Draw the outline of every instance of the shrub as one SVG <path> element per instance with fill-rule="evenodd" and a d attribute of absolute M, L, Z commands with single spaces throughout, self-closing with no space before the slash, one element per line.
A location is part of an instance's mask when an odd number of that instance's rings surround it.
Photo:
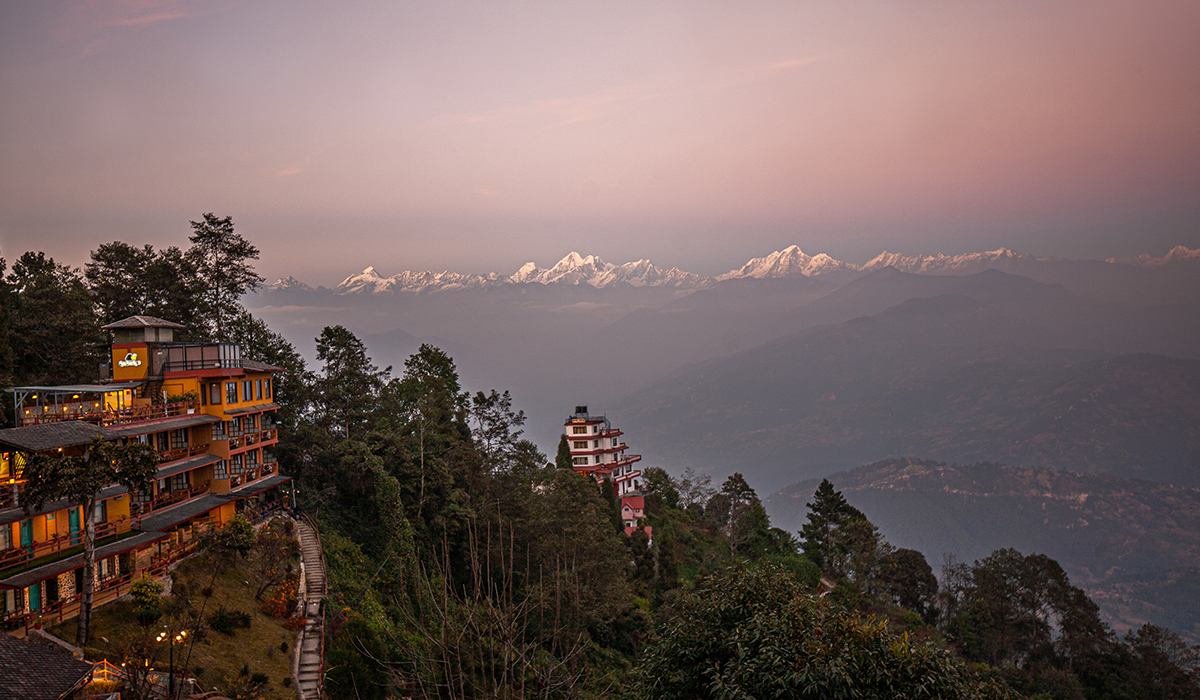
<path fill-rule="evenodd" d="M 286 630 L 297 631 L 304 628 L 307 621 L 306 617 L 298 615 L 291 616 L 283 624 Z"/>
<path fill-rule="evenodd" d="M 153 580 L 143 573 L 137 580 L 132 583 L 130 591 L 133 598 L 135 610 L 157 610 L 161 602 L 161 595 L 165 586 L 160 582 Z"/>
<path fill-rule="evenodd" d="M 298 574 L 292 572 L 282 582 L 273 589 L 271 596 L 260 603 L 260 611 L 271 617 L 283 619 L 291 615 L 296 608 L 299 578 Z"/>
<path fill-rule="evenodd" d="M 237 628 L 249 628 L 251 623 L 251 617 L 249 613 L 240 611 L 228 610 L 222 606 L 208 617 L 208 626 L 215 631 L 232 636 Z"/>

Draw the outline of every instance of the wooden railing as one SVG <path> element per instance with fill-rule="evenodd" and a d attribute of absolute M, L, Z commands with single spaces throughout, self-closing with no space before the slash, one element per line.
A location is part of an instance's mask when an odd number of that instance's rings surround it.
<path fill-rule="evenodd" d="M 76 532 L 63 535 L 44 541 L 0 551 L 0 571 L 26 565 L 38 559 L 56 554 L 82 545 L 84 534 L 82 529 Z M 130 531 L 134 521 L 124 517 L 117 520 L 95 525 L 95 539 L 98 541 L 106 537 Z"/>
<path fill-rule="evenodd" d="M 170 462 L 187 457 L 192 457 L 208 453 L 208 444 L 207 442 L 202 445 L 189 445 L 186 447 L 173 447 L 168 450 L 163 450 L 158 453 L 158 463 Z"/>
<path fill-rule="evenodd" d="M 20 505 L 26 489 L 26 481 L 11 483 L 4 483 L 0 484 L 0 508 L 5 508 Z M 14 486 L 17 491 L 14 496 Z"/>

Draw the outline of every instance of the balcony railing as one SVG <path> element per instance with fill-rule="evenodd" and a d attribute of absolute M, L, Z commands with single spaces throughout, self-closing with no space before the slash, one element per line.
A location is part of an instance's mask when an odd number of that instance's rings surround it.
<path fill-rule="evenodd" d="M 76 532 L 58 536 L 49 540 L 0 551 L 0 571 L 26 565 L 39 559 L 53 556 L 82 545 L 84 534 L 82 529 Z M 97 541 L 110 536 L 127 532 L 132 528 L 132 522 L 126 517 L 114 521 L 95 524 L 95 537 Z"/>
<path fill-rule="evenodd" d="M 6 508 L 19 505 L 23 502 L 24 495 L 26 488 L 26 482 L 20 481 L 21 482 L 5 483 L 0 484 L 0 508 Z"/>
<path fill-rule="evenodd" d="M 20 425 L 24 426 L 58 422 L 66 420 L 79 420 L 106 425 L 114 425 L 135 422 L 148 419 L 186 415 L 198 412 L 201 405 L 197 402 L 184 402 L 155 405 L 129 407 L 118 409 L 101 408 L 93 402 L 73 402 L 54 406 L 26 407 L 20 417 Z"/>
<path fill-rule="evenodd" d="M 209 447 L 209 443 L 200 444 L 170 449 L 159 452 L 159 464 L 208 453 Z"/>

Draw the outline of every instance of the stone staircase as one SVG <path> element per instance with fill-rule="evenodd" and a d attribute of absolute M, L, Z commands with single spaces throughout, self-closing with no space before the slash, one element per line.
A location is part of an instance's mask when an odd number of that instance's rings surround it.
<path fill-rule="evenodd" d="M 323 633 L 322 600 L 326 593 L 326 579 L 319 535 L 315 527 L 305 519 L 298 522 L 298 529 L 303 575 L 303 612 L 307 619 L 301 634 L 295 674 L 296 686 L 300 700 L 318 700 L 322 695 L 321 691 L 323 652 Z"/>

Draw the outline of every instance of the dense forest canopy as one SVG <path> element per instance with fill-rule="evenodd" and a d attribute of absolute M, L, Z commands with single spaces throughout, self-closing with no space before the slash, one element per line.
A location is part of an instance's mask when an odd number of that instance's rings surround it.
<path fill-rule="evenodd" d="M 894 546 L 826 480 L 813 493 L 805 526 L 796 534 L 772 526 L 754 487 L 736 472 L 719 486 L 691 470 L 679 475 L 647 467 L 646 523 L 654 532 L 626 535 L 612 487 L 576 473 L 560 443 L 554 462 L 521 433 L 525 417 L 505 390 L 469 391 L 462 387 L 454 360 L 436 346 L 424 345 L 399 368 L 375 366 L 358 336 L 342 326 L 326 327 L 316 340 L 318 366 L 310 368 L 289 342 L 241 307 L 239 298 L 262 281 L 252 268 L 259 251 L 234 231 L 231 218 L 205 214 L 193 227 L 189 249 L 156 249 L 115 242 L 99 246 L 82 272 L 31 251 L 0 267 L 0 377 L 7 385 L 93 380 L 105 352 L 104 324 L 139 312 L 183 323 L 183 339 L 240 341 L 244 356 L 287 369 L 279 381 L 281 467 L 297 482 L 299 507 L 320 520 L 330 579 L 329 667 L 324 686 L 329 698 L 816 697 L 896 697 L 1199 698 L 1198 654 L 1168 630 L 1148 625 L 1121 638 L 1099 620 L 1098 609 L 1051 558 L 1004 549 L 972 564 L 948 561 L 939 580 L 922 554 Z"/>

